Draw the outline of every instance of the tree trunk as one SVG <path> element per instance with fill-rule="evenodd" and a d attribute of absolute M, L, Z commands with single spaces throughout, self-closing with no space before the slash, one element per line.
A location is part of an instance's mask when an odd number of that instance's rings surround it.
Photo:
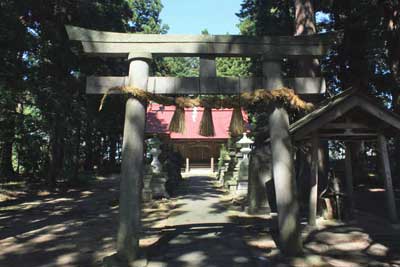
<path fill-rule="evenodd" d="M 85 138 L 85 157 L 84 170 L 87 171 L 93 171 L 94 162 L 93 147 L 93 142 L 92 138 L 93 138 L 91 131 L 87 130 Z"/>
<path fill-rule="evenodd" d="M 57 182 L 57 178 L 59 178 L 62 168 L 63 164 L 64 152 L 64 146 L 65 144 L 63 134 L 63 128 L 60 122 L 59 122 L 57 118 L 55 124 L 50 135 L 49 144 L 49 166 L 47 180 L 48 185 L 52 188 L 54 188 Z"/>
<path fill-rule="evenodd" d="M 368 35 L 369 37 L 368 27 L 365 25 L 366 19 L 360 19 L 360 13 L 352 12 L 348 9 L 343 10 L 340 1 L 333 1 L 333 12 L 335 28 L 342 28 L 344 24 L 344 32 L 343 39 L 338 48 L 338 65 L 340 66 L 338 76 L 343 89 L 354 88 L 360 89 L 364 91 L 368 89 L 369 77 L 370 71 L 367 57 L 368 43 Z"/>
<path fill-rule="evenodd" d="M 311 0 L 295 0 L 295 31 L 294 36 L 307 35 L 311 35 L 316 34 L 315 12 L 314 11 L 313 5 Z M 315 58 L 305 58 L 297 61 L 296 76 L 301 77 L 316 77 L 320 76 L 320 71 L 319 60 Z"/>
<path fill-rule="evenodd" d="M 10 180 L 14 175 L 14 171 L 12 165 L 12 150 L 13 142 L 11 141 L 7 141 L 2 145 L 1 150 L 1 154 L 0 177 L 4 177 L 5 179 L 6 180 Z"/>
<path fill-rule="evenodd" d="M 109 167 L 109 172 L 113 173 L 116 169 L 116 160 L 117 142 L 117 134 L 115 133 L 110 133 L 110 137 L 109 142 L 110 150 Z"/>
<path fill-rule="evenodd" d="M 9 123 L 7 123 L 8 127 L 7 129 L 4 129 L 4 139 L 3 144 L 0 151 L 1 152 L 0 157 L 0 177 L 4 177 L 6 179 L 4 180 L 9 180 L 13 178 L 15 174 L 14 171 L 12 164 L 12 155 L 15 132 L 15 121 L 14 116 L 10 116 L 9 119 Z"/>
<path fill-rule="evenodd" d="M 73 155 L 73 172 L 74 172 L 71 178 L 73 181 L 77 181 L 79 173 L 80 165 L 80 148 L 81 130 L 81 122 L 82 121 L 78 120 L 78 124 L 76 132 L 75 143 L 75 149 Z"/>
<path fill-rule="evenodd" d="M 388 55 L 387 59 L 390 70 L 393 83 L 395 85 L 392 90 L 392 99 L 393 111 L 398 114 L 400 114 L 400 52 L 400 27 L 399 23 L 400 19 L 400 2 L 397 6 L 387 5 L 385 7 L 385 18 L 387 26 L 387 47 Z M 396 136 L 394 140 L 395 148 L 395 154 L 400 156 L 400 138 Z M 395 172 L 394 176 L 398 176 L 400 173 L 400 164 L 394 165 Z"/>

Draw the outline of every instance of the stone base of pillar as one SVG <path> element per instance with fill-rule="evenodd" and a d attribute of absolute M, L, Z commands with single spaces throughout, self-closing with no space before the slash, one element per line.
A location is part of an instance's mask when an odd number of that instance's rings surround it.
<path fill-rule="evenodd" d="M 143 190 L 142 193 L 142 199 L 144 202 L 148 202 L 152 200 L 153 198 L 152 190 Z"/>
<path fill-rule="evenodd" d="M 243 181 L 241 181 L 239 180 L 237 184 L 236 190 L 236 194 L 242 196 L 246 196 L 248 191 L 248 182 L 247 180 Z"/>
<path fill-rule="evenodd" d="M 223 184 L 225 175 L 228 169 L 229 163 L 225 163 L 220 169 L 218 175 L 218 182 L 221 184 Z"/>
<path fill-rule="evenodd" d="M 261 207 L 249 209 L 251 208 L 248 206 L 245 207 L 245 212 L 251 215 L 269 215 L 271 214 L 271 210 L 270 207 Z"/>
<path fill-rule="evenodd" d="M 151 188 L 153 198 L 168 198 L 169 196 L 166 190 L 166 186 L 165 185 L 167 180 L 167 176 L 166 174 L 162 172 L 162 173 L 152 175 Z"/>
<path fill-rule="evenodd" d="M 132 260 L 131 261 L 125 260 L 121 260 L 118 256 L 117 254 L 113 254 L 113 255 L 106 257 L 103 260 L 103 266 L 106 267 L 145 267 L 148 265 L 148 261 L 146 257 L 144 256 L 139 256 L 138 259 Z"/>
<path fill-rule="evenodd" d="M 151 201 L 153 197 L 153 193 L 151 187 L 152 175 L 150 174 L 146 174 L 144 177 L 143 182 L 144 184 L 142 192 L 142 200 L 145 202 Z"/>
<path fill-rule="evenodd" d="M 228 188 L 228 189 L 231 194 L 236 194 L 237 187 L 237 183 L 238 184 L 236 180 L 231 180 L 226 183 L 226 188 Z"/>
<path fill-rule="evenodd" d="M 248 192 L 248 179 L 249 165 L 249 161 L 247 157 L 247 156 L 241 160 L 240 161 L 238 164 L 237 178 L 238 182 L 237 187 L 237 195 L 243 196 L 247 196 Z"/>
<path fill-rule="evenodd" d="M 234 181 L 232 172 L 228 171 L 224 174 L 223 178 L 222 183 L 224 187 L 225 188 L 229 188 L 229 183 L 230 185 L 231 181 Z"/>

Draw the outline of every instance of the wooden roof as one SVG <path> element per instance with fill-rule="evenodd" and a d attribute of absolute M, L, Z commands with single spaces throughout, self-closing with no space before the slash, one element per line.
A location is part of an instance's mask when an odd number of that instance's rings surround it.
<path fill-rule="evenodd" d="M 167 134 L 171 139 L 186 140 L 226 140 L 230 138 L 229 127 L 233 109 L 212 109 L 212 115 L 215 133 L 215 135 L 210 137 L 203 136 L 199 134 L 200 124 L 203 114 L 204 108 L 185 108 L 185 129 L 184 133 L 175 133 L 169 131 L 169 125 L 170 123 L 176 108 L 175 106 L 165 106 L 155 103 L 148 104 L 146 120 L 146 133 L 151 134 Z M 243 116 L 246 122 L 247 120 L 247 114 L 242 111 Z"/>
<path fill-rule="evenodd" d="M 290 127 L 290 132 L 294 140 L 307 139 L 311 133 L 317 131 L 320 138 L 345 140 L 352 139 L 375 139 L 377 134 L 382 133 L 386 135 L 392 135 L 400 132 L 400 116 L 388 110 L 380 104 L 377 100 L 372 97 L 367 96 L 356 90 L 349 89 L 325 101 L 315 110 L 294 123 Z"/>

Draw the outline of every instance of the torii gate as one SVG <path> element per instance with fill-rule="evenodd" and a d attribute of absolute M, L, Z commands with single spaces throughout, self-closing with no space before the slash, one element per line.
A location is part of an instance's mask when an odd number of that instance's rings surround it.
<path fill-rule="evenodd" d="M 325 80 L 320 77 L 305 77 L 283 78 L 281 65 L 284 58 L 302 58 L 306 57 L 317 58 L 326 54 L 335 36 L 331 34 L 324 34 L 309 36 L 256 37 L 221 35 L 217 36 L 207 35 L 179 35 L 133 34 L 96 31 L 72 26 L 66 26 L 69 39 L 81 42 L 85 53 L 97 56 L 127 58 L 129 62 L 129 75 L 125 77 L 88 77 L 86 92 L 90 94 L 104 94 L 111 87 L 130 85 L 157 94 L 183 95 L 206 94 L 236 94 L 261 88 L 273 89 L 286 86 L 294 89 L 296 93 L 305 96 L 325 93 Z M 120 217 L 117 238 L 117 261 L 134 262 L 137 257 L 141 224 L 140 216 L 141 208 L 141 196 L 143 167 L 144 137 L 146 109 L 145 104 L 131 97 L 126 103 L 126 108 L 123 138 L 123 151 L 119 208 Z M 288 114 L 284 108 L 275 106 L 272 110 L 269 119 L 273 174 L 275 182 L 281 250 L 289 255 L 298 253 L 301 248 L 300 233 L 298 218 L 298 204 L 296 198 L 296 187 L 293 172 L 293 162 L 291 142 L 289 134 L 289 123 Z M 200 77 L 188 78 L 164 77 L 149 77 L 150 63 L 154 56 L 183 57 L 200 57 Z M 216 77 L 215 57 L 260 57 L 263 62 L 263 77 L 239 78 L 228 78 Z"/>

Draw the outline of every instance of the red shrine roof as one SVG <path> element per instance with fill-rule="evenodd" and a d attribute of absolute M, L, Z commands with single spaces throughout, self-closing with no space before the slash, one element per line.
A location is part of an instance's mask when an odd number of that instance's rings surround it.
<path fill-rule="evenodd" d="M 229 127 L 233 109 L 213 109 L 212 112 L 215 132 L 215 136 L 209 137 L 202 136 L 199 134 L 200 124 L 204 108 L 185 108 L 185 130 L 184 134 L 171 132 L 169 130 L 169 125 L 175 110 L 175 106 L 165 106 L 154 103 L 150 103 L 147 108 L 146 134 L 162 133 L 170 135 L 171 139 L 229 139 Z M 244 119 L 247 120 L 247 114 L 242 111 Z"/>

